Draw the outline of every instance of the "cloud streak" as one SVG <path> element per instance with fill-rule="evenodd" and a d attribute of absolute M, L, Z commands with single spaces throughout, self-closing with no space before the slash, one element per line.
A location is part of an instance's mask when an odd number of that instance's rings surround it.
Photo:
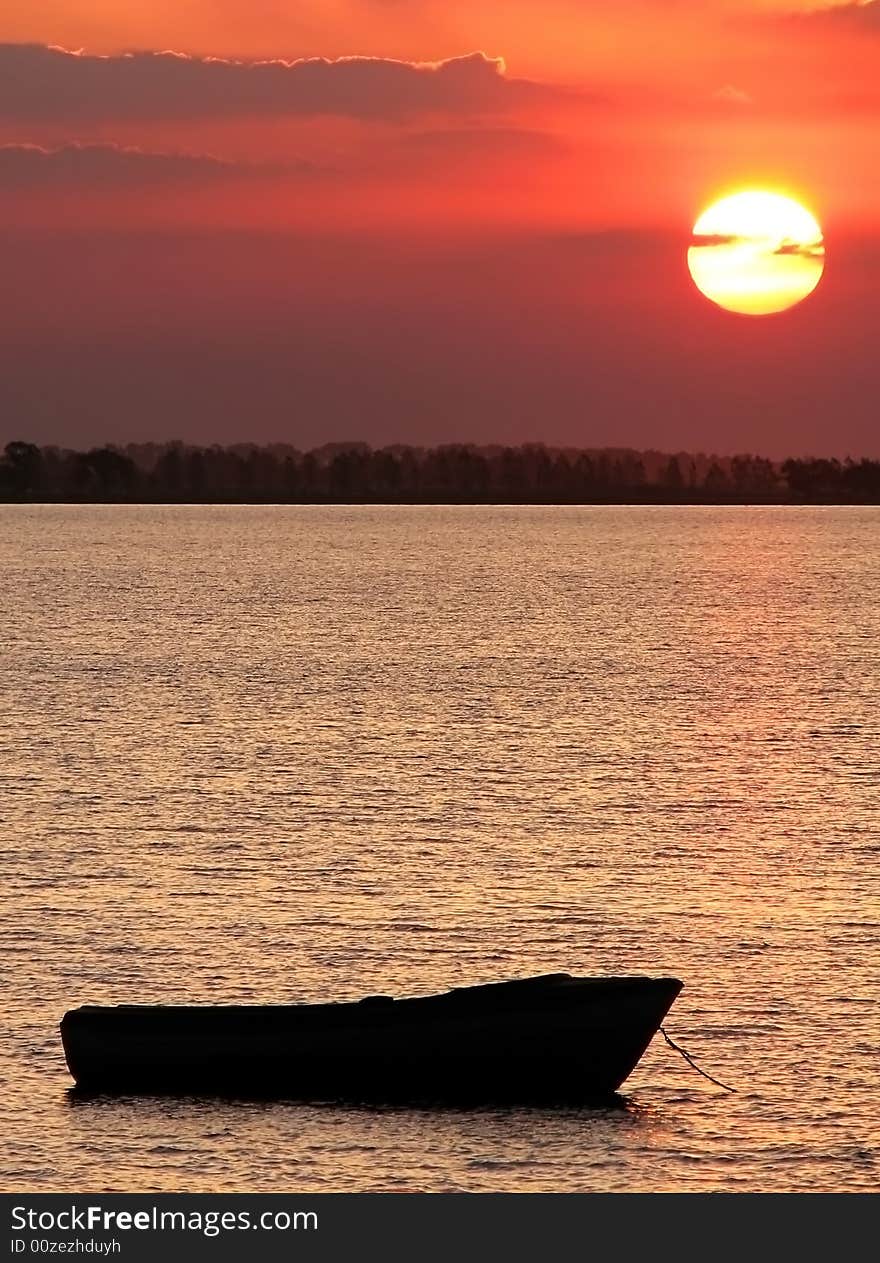
<path fill-rule="evenodd" d="M 801 243 L 785 241 L 774 250 L 774 254 L 778 256 L 788 256 L 808 258 L 823 258 L 825 253 L 824 245 L 821 240 L 815 242 Z"/>
<path fill-rule="evenodd" d="M 691 239 L 691 248 L 704 248 L 723 247 L 737 244 L 748 239 L 736 235 L 722 234 L 693 233 Z"/>
<path fill-rule="evenodd" d="M 20 188 L 81 186 L 116 187 L 162 183 L 176 184 L 243 176 L 263 176 L 285 171 L 300 171 L 311 168 L 306 164 L 273 165 L 235 162 L 207 154 L 148 151 L 134 147 L 73 142 L 53 149 L 31 144 L 0 145 L 0 188 L 8 191 Z"/>
<path fill-rule="evenodd" d="M 725 84 L 712 94 L 712 99 L 723 104 L 740 108 L 753 105 L 754 101 L 751 95 L 744 90 L 730 84 Z"/>
<path fill-rule="evenodd" d="M 40 45 L 0 44 L 0 119 L 21 122 L 67 121 L 88 122 L 169 119 L 334 115 L 354 118 L 400 120 L 431 114 L 473 114 L 502 112 L 523 103 L 559 95 L 558 90 L 529 81 L 508 78 L 503 60 L 479 52 L 438 62 L 419 63 L 368 57 L 247 62 L 216 58 L 200 58 L 169 51 L 100 56 Z"/>
<path fill-rule="evenodd" d="M 801 24 L 806 28 L 824 27 L 828 29 L 861 34 L 880 36 L 880 0 L 862 0 L 862 3 L 844 3 L 787 15 L 788 20 Z"/>

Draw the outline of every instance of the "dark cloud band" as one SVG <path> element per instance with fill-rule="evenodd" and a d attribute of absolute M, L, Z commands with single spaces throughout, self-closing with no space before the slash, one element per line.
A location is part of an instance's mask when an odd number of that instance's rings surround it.
<path fill-rule="evenodd" d="M 434 113 L 476 113 L 502 111 L 524 101 L 556 94 L 554 89 L 506 76 L 503 60 L 478 53 L 428 64 L 366 57 L 249 62 L 193 57 L 173 52 L 145 52 L 101 57 L 50 46 L 0 44 L 0 118 L 10 121 L 107 121 L 216 117 L 336 115 L 363 118 L 403 118 Z"/>
<path fill-rule="evenodd" d="M 218 178 L 245 172 L 264 173 L 266 168 L 253 164 L 234 163 L 211 155 L 170 152 L 156 152 L 111 144 L 89 144 L 71 143 L 53 149 L 31 144 L 0 145 L 0 188 L 7 190 L 35 187 L 65 187 L 71 183 L 101 187 L 114 187 L 146 183 L 176 183 Z"/>

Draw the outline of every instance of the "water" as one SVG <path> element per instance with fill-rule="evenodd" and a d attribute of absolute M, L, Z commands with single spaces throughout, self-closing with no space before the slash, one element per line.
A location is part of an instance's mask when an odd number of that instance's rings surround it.
<path fill-rule="evenodd" d="M 3 1016 L 0 1107 L 4 1188 L 26 1190 L 858 1190 L 878 1187 L 880 1072 L 880 752 L 876 699 L 880 634 L 880 511 L 869 508 L 659 508 L 31 507 L 0 507 L 3 661 L 0 688 Z M 738 1094 L 722 1094 L 657 1042 L 627 1084 L 624 1109 L 443 1111 L 128 1099 L 71 1100 L 56 1025 L 64 1009 L 85 1001 L 283 1001 L 411 992 L 554 970 L 675 973 L 687 983 L 668 1020 L 669 1031 Z"/>

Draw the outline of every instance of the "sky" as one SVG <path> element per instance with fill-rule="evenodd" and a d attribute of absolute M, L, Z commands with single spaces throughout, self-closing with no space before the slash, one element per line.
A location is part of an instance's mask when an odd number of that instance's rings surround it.
<path fill-rule="evenodd" d="M 519 443 L 796 455 L 879 456 L 877 322 L 880 311 L 880 2 L 813 4 L 806 0 L 133 0 L 35 0 L 0 13 L 0 437 L 72 446 L 179 438 L 188 442 Z M 724 311 L 697 291 L 686 266 L 694 222 L 714 200 L 745 187 L 784 192 L 810 209 L 825 233 L 825 271 L 814 294 L 786 312 L 756 318 Z"/>

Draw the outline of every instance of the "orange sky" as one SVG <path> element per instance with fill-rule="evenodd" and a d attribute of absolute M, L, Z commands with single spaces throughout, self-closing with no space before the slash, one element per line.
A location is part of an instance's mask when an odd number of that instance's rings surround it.
<path fill-rule="evenodd" d="M 585 224 L 676 222 L 722 185 L 768 180 L 799 190 L 823 216 L 871 223 L 880 212 L 875 135 L 879 105 L 880 4 L 804 7 L 797 20 L 766 0 L 678 0 L 544 0 L 484 0 L 452 5 L 426 0 L 340 0 L 292 5 L 275 0 L 198 0 L 118 5 L 115 0 L 44 0 L 0 16 L 0 41 L 52 44 L 115 58 L 120 71 L 91 109 L 72 109 L 66 91 L 81 99 L 96 91 L 87 65 L 64 89 L 53 84 L 52 67 L 16 59 L 0 92 L 0 144 L 35 143 L 51 149 L 77 141 L 216 155 L 245 164 L 307 162 L 351 183 L 371 219 L 379 198 L 393 218 L 428 215 L 427 201 L 444 220 L 483 172 L 496 197 L 477 187 L 478 218 L 498 216 Z M 427 63 L 483 51 L 504 61 L 503 90 L 473 98 L 453 84 L 434 101 L 384 112 L 354 99 L 350 113 L 321 111 L 321 91 L 307 112 L 286 101 L 283 88 L 258 111 L 223 107 L 209 95 L 200 104 L 198 76 L 166 107 L 159 75 L 153 97 L 127 108 L 125 63 L 117 54 L 130 50 L 181 50 L 197 58 L 331 58 L 359 56 Z M 292 198 L 289 173 L 279 171 L 279 204 L 270 212 L 252 207 L 245 189 L 228 198 L 230 218 L 284 220 L 284 201 L 295 219 L 307 204 L 323 215 L 338 205 L 337 188 L 301 178 Z M 15 86 L 23 77 L 49 98 L 37 110 Z M 255 172 L 232 169 L 228 183 L 246 183 Z M 67 186 L 90 189 L 71 169 Z"/>
<path fill-rule="evenodd" d="M 658 243 L 687 232 L 700 209 L 718 194 L 749 184 L 778 188 L 802 199 L 822 221 L 829 246 L 829 280 L 837 259 L 847 266 L 811 300 L 817 320 L 823 292 L 844 283 L 854 303 L 849 343 L 857 349 L 868 310 L 865 257 L 880 221 L 880 165 L 876 160 L 880 97 L 880 3 L 832 5 L 764 0 L 506 0 L 325 0 L 292 5 L 281 0 L 158 0 L 120 4 L 115 0 L 37 0 L 0 15 L 0 216 L 8 252 L 19 234 L 72 252 L 87 233 L 96 270 L 105 269 L 108 238 L 181 237 L 225 235 L 227 257 L 247 233 L 337 241 L 340 259 L 353 241 L 382 243 L 382 274 L 393 289 L 407 269 L 407 251 L 443 252 L 456 237 L 540 241 L 559 234 L 655 234 Z M 130 285 L 118 275 L 94 290 L 83 284 L 81 325 L 98 331 L 123 301 L 132 345 L 155 333 L 148 321 L 161 299 L 133 269 Z M 613 272 L 596 318 L 636 301 L 640 319 L 658 306 L 648 265 L 640 283 L 629 269 Z M 23 313 L 11 333 L 38 343 L 53 281 L 41 272 L 13 309 Z M 281 300 L 260 268 L 262 283 L 236 295 L 239 315 L 247 327 L 273 324 Z M 204 255 L 178 253 L 180 285 L 210 305 Z M 341 319 L 357 323 L 360 313 L 329 250 L 322 292 L 338 297 Z M 19 381 L 4 413 L 45 430 L 47 411 Z M 780 399 L 772 409 L 789 442 L 801 398 L 770 382 Z M 527 285 L 551 305 L 558 275 L 527 267 Z M 673 410 L 669 442 L 696 429 L 685 404 Z M 516 285 L 516 263 L 530 247 L 512 247 L 498 291 Z M 564 399 L 558 437 L 571 436 L 579 400 Z M 117 413 L 97 420 L 96 437 L 119 423 Z M 693 301 L 689 289 L 664 295 L 677 305 Z M 622 413 L 613 407 L 614 423 L 597 427 L 613 439 Z M 98 342 L 82 359 L 99 372 Z M 426 313 L 445 301 L 422 293 Z M 386 434 L 405 438 L 403 417 Z M 675 397 L 663 366 L 662 392 Z M 561 312 L 571 298 L 556 288 Z M 426 437 L 443 439 L 440 423 Z"/>

